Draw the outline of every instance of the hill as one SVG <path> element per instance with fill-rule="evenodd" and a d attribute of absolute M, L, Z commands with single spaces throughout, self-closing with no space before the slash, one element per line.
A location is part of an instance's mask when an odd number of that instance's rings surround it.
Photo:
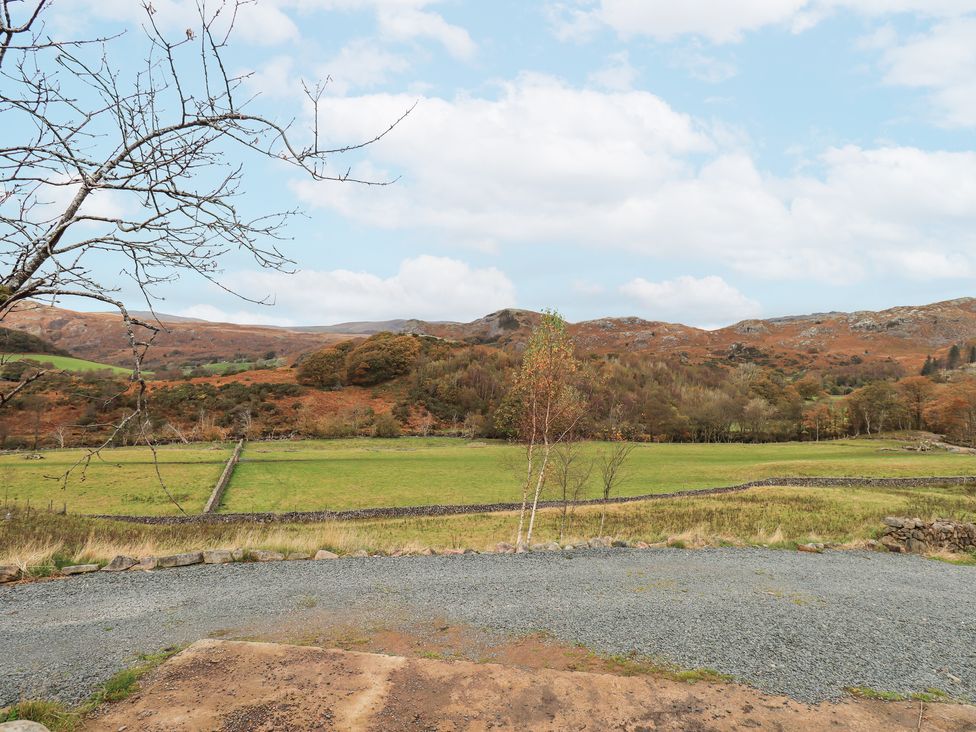
<path fill-rule="evenodd" d="M 750 361 L 791 371 L 841 368 L 851 364 L 896 361 L 907 372 L 918 371 L 927 356 L 942 354 L 953 344 L 976 342 L 976 298 L 964 298 L 919 306 L 902 306 L 881 311 L 833 312 L 744 321 L 711 332 L 686 325 L 627 317 L 603 318 L 572 324 L 570 328 L 580 352 L 602 354 L 633 352 L 694 363 Z M 540 315 L 527 310 L 505 309 L 467 323 L 439 322 L 405 319 L 290 328 L 219 323 L 160 316 L 165 328 L 157 337 L 145 364 L 151 369 L 212 360 L 234 361 L 261 358 L 272 352 L 288 360 L 338 341 L 384 331 L 424 334 L 468 343 L 513 348 L 524 342 Z M 13 312 L 3 325 L 49 342 L 48 347 L 94 361 L 126 365 L 129 355 L 120 316 L 110 313 L 85 313 L 33 304 Z"/>
<path fill-rule="evenodd" d="M 292 357 L 350 337 L 343 334 L 302 332 L 288 329 L 179 319 L 161 316 L 163 329 L 157 336 L 145 360 L 146 368 L 157 369 L 213 361 L 235 361 L 260 358 L 273 352 L 277 356 Z M 125 366 L 132 360 L 121 317 L 117 314 L 80 312 L 31 303 L 14 311 L 3 321 L 6 327 L 49 341 L 62 353 L 67 352 L 87 360 Z M 17 350 L 30 351 L 34 349 L 24 348 Z"/>

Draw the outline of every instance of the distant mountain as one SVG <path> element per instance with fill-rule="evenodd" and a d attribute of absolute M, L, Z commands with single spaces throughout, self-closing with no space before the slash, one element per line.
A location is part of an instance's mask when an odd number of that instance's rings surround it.
<path fill-rule="evenodd" d="M 604 318 L 572 324 L 570 330 L 580 351 L 603 354 L 637 352 L 652 358 L 674 357 L 696 363 L 750 361 L 796 370 L 834 367 L 856 362 L 893 360 L 903 364 L 908 372 L 917 369 L 929 354 L 938 355 L 955 343 L 976 343 L 976 298 L 963 298 L 921 306 L 902 306 L 881 311 L 833 312 L 744 321 L 715 331 L 634 317 Z M 289 328 L 215 323 L 175 316 L 160 315 L 167 329 L 158 335 L 146 363 L 152 367 L 210 359 L 229 360 L 239 356 L 260 357 L 272 351 L 287 358 L 351 337 L 362 337 L 383 331 L 426 334 L 464 342 L 516 348 L 525 341 L 541 315 L 528 310 L 504 309 L 467 323 L 402 319 Z M 85 313 L 34 305 L 14 311 L 2 325 L 29 333 L 79 357 L 109 363 L 126 364 L 128 356 L 120 316 L 109 313 Z"/>

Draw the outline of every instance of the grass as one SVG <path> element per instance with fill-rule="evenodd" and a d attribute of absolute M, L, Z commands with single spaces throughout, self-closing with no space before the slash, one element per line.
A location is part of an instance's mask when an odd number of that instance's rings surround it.
<path fill-rule="evenodd" d="M 58 479 L 86 453 L 83 449 L 42 451 L 43 460 L 26 459 L 22 453 L 0 455 L 0 505 L 6 508 L 31 506 L 37 508 L 67 509 L 68 513 L 92 513 L 156 515 L 177 514 L 178 510 L 161 489 L 157 480 L 150 450 L 141 447 L 109 449 L 101 452 L 101 458 L 93 461 L 85 473 L 79 469 L 70 476 L 64 489 Z M 232 449 L 226 444 L 195 444 L 188 446 L 165 446 L 158 449 L 160 473 L 167 486 L 188 513 L 200 513 Z"/>
<path fill-rule="evenodd" d="M 114 374 L 127 376 L 132 373 L 132 369 L 72 357 L 44 354 L 3 354 L 6 361 L 23 360 L 28 360 L 43 364 L 52 364 L 55 368 L 66 371 L 79 372 L 102 371 L 110 371 Z M 145 374 L 150 375 L 150 371 Z"/>
<path fill-rule="evenodd" d="M 504 443 L 440 438 L 402 438 L 395 440 L 350 440 L 253 443 L 247 447 L 226 495 L 222 510 L 233 512 L 351 509 L 378 506 L 515 502 L 522 448 Z M 976 457 L 943 452 L 911 453 L 900 448 L 906 443 L 889 440 L 843 440 L 817 443 L 741 444 L 637 444 L 626 465 L 624 482 L 616 494 L 625 496 L 729 485 L 767 477 L 820 476 L 906 476 L 970 474 L 976 472 Z M 600 497 L 598 471 L 594 470 L 584 492 L 587 498 Z M 586 445 L 588 456 L 595 457 L 603 447 L 598 442 Z"/>
<path fill-rule="evenodd" d="M 74 732 L 88 715 L 104 703 L 112 703 L 124 700 L 140 689 L 139 681 L 148 673 L 181 650 L 175 647 L 153 654 L 144 654 L 140 656 L 137 664 L 114 675 L 105 682 L 94 694 L 81 704 L 73 708 L 58 702 L 46 700 L 26 700 L 0 711 L 0 722 L 20 720 L 34 721 L 46 726 L 53 732 Z"/>
<path fill-rule="evenodd" d="M 928 688 L 921 692 L 915 692 L 908 695 L 892 691 L 875 689 L 871 687 L 856 686 L 845 689 L 849 694 L 859 698 L 892 702 L 912 700 L 928 703 L 951 703 L 957 701 L 950 694 L 939 688 Z"/>
<path fill-rule="evenodd" d="M 14 564 L 41 576 L 67 563 L 107 562 L 119 554 L 138 557 L 212 548 L 239 548 L 310 553 L 323 548 L 344 555 L 363 548 L 373 553 L 400 550 L 467 548 L 483 550 L 513 539 L 518 516 L 510 512 L 477 515 L 301 524 L 199 524 L 179 526 L 153 526 L 36 512 L 28 519 L 21 510 L 0 524 L 0 564 Z M 916 489 L 763 487 L 740 493 L 648 501 L 608 507 L 605 534 L 680 548 L 707 545 L 765 545 L 787 548 L 812 541 L 858 546 L 878 536 L 883 516 L 894 514 L 931 519 L 939 517 L 970 521 L 976 519 L 976 492 L 971 487 L 951 486 Z M 599 506 L 576 509 L 563 543 L 598 535 L 601 510 Z M 544 542 L 559 539 L 559 511 L 551 509 L 540 512 L 534 541 Z M 968 556 L 958 560 L 976 564 L 976 557 Z"/>

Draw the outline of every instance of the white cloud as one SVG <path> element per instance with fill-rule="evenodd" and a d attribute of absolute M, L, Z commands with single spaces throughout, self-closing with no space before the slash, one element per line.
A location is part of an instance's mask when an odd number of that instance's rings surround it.
<path fill-rule="evenodd" d="M 297 26 L 281 7 L 281 2 L 242 3 L 234 19 L 236 32 L 243 41 L 260 45 L 275 45 L 296 39 L 299 35 Z M 142 3 L 135 0 L 60 0 L 52 5 L 55 23 L 59 26 L 77 27 L 79 23 L 101 20 L 117 21 L 138 26 L 146 23 L 146 12 Z M 187 28 L 198 29 L 200 23 L 196 0 L 152 0 L 155 22 L 162 30 L 178 34 Z M 231 18 L 230 10 L 224 9 L 213 28 L 218 37 L 226 28 Z M 211 12 L 216 9 L 210 5 Z"/>
<path fill-rule="evenodd" d="M 631 89 L 639 75 L 638 71 L 630 62 L 628 53 L 625 51 L 610 55 L 607 65 L 601 69 L 588 75 L 590 83 L 607 90 L 614 91 L 627 91 Z"/>
<path fill-rule="evenodd" d="M 700 42 L 695 41 L 690 47 L 677 49 L 670 54 L 670 65 L 675 68 L 682 69 L 694 78 L 709 83 L 719 83 L 733 77 L 738 73 L 735 64 L 718 58 L 703 51 Z"/>
<path fill-rule="evenodd" d="M 228 281 L 234 290 L 271 296 L 275 303 L 274 310 L 289 321 L 304 324 L 328 324 L 353 320 L 413 317 L 425 319 L 473 319 L 492 311 L 516 305 L 515 287 L 503 272 L 493 267 L 476 268 L 456 259 L 423 255 L 402 261 L 396 274 L 384 278 L 368 272 L 343 270 L 321 271 L 303 270 L 293 274 L 268 271 L 240 272 L 229 276 Z"/>
<path fill-rule="evenodd" d="M 331 89 L 338 94 L 345 94 L 355 88 L 370 88 L 386 82 L 394 75 L 406 71 L 410 65 L 409 61 L 403 56 L 381 48 L 374 42 L 367 39 L 356 39 L 345 45 L 334 58 L 320 65 L 321 77 L 332 77 Z"/>
<path fill-rule="evenodd" d="M 400 182 L 382 189 L 295 182 L 292 187 L 309 204 L 334 210 L 364 223 L 393 230 L 416 230 L 448 242 L 484 249 L 557 243 L 613 252 L 716 262 L 756 277 L 851 283 L 879 269 L 910 274 L 911 263 L 901 254 L 920 251 L 942 253 L 954 262 L 970 261 L 976 251 L 976 152 L 929 152 L 907 147 L 830 149 L 816 156 L 803 175 L 775 176 L 761 171 L 733 137 L 713 131 L 646 92 L 604 92 L 570 87 L 548 76 L 528 75 L 502 86 L 498 98 L 424 98 L 402 127 L 367 152 L 370 159 L 353 171 L 360 176 L 386 178 L 402 173 Z M 384 120 L 393 119 L 414 100 L 394 95 L 377 94 L 329 100 L 325 112 L 333 131 L 346 140 L 368 137 Z M 929 267 L 928 276 L 963 276 L 964 269 Z"/>
<path fill-rule="evenodd" d="M 700 327 L 715 328 L 745 319 L 758 317 L 762 312 L 758 302 L 749 298 L 719 276 L 708 276 L 700 278 L 682 276 L 671 280 L 654 282 L 638 277 L 620 286 L 620 292 L 634 301 L 643 309 L 642 316 L 649 319 L 694 324 Z"/>
<path fill-rule="evenodd" d="M 209 304 L 196 304 L 180 310 L 173 314 L 178 316 L 197 319 L 219 323 L 231 323 L 252 325 L 283 326 L 295 325 L 290 319 L 276 315 L 270 314 L 270 310 L 266 312 L 257 312 L 249 310 L 225 310 Z"/>
<path fill-rule="evenodd" d="M 878 17 L 902 13 L 910 13 L 930 17 L 954 17 L 976 10 L 976 0 L 739 0 L 735 3 L 724 0 L 684 0 L 680 2 L 649 2 L 645 0 L 578 0 L 573 4 L 562 2 L 549 4 L 549 14 L 557 36 L 564 40 L 585 37 L 601 26 L 609 27 L 623 37 L 644 36 L 667 41 L 683 36 L 698 36 L 716 43 L 738 42 L 748 32 L 771 26 L 780 26 L 798 32 L 808 29 L 835 12 L 846 11 L 869 17 Z"/>
<path fill-rule="evenodd" d="M 885 70 L 885 83 L 929 90 L 939 123 L 952 127 L 976 127 L 976 16 L 939 23 L 925 32 L 899 43 L 892 33 L 877 40 L 876 46 L 884 47 L 881 62 Z"/>

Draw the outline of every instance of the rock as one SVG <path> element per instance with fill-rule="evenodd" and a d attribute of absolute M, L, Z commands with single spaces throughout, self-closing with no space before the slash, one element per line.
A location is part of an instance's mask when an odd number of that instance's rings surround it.
<path fill-rule="evenodd" d="M 544 546 L 547 551 L 552 551 L 557 552 L 562 550 L 562 547 L 556 542 L 550 542 Z"/>
<path fill-rule="evenodd" d="M 822 553 L 824 546 L 811 543 L 806 544 L 798 545 L 797 549 L 802 552 L 813 553 Z"/>
<path fill-rule="evenodd" d="M 904 520 L 896 517 L 885 517 L 882 522 L 887 526 L 894 528 L 903 528 L 904 524 Z"/>
<path fill-rule="evenodd" d="M 880 545 L 878 541 L 872 540 L 868 540 L 865 544 L 865 549 L 875 551 L 879 549 Z"/>
<path fill-rule="evenodd" d="M 566 544 L 563 548 L 563 550 L 567 551 L 571 551 L 575 549 L 575 547 L 571 544 Z"/>
<path fill-rule="evenodd" d="M 0 565 L 0 583 L 10 582 L 16 580 L 20 574 L 20 570 L 18 566 L 14 565 Z"/>
<path fill-rule="evenodd" d="M 901 553 L 905 551 L 904 545 L 892 537 L 885 536 L 881 541 L 881 545 L 890 552 Z"/>
<path fill-rule="evenodd" d="M 234 561 L 241 561 L 245 558 L 246 552 L 240 548 L 236 548 L 231 551 L 231 556 Z"/>
<path fill-rule="evenodd" d="M 546 550 L 546 545 L 539 543 L 530 545 L 530 550 L 534 552 L 540 552 Z"/>
<path fill-rule="evenodd" d="M 13 721 L 0 723 L 0 732 L 50 732 L 49 728 L 37 722 L 25 720 L 17 720 Z"/>
<path fill-rule="evenodd" d="M 206 564 L 223 564 L 232 562 L 234 559 L 232 551 L 221 549 L 216 549 L 212 550 L 207 550 L 203 552 L 203 562 Z"/>
<path fill-rule="evenodd" d="M 286 558 L 282 553 L 273 551 L 263 550 L 252 550 L 250 553 L 254 560 L 259 562 L 282 561 Z"/>
<path fill-rule="evenodd" d="M 510 544 L 506 542 L 498 542 L 495 547 L 495 551 L 498 553 L 510 553 L 514 552 L 515 548 Z"/>
<path fill-rule="evenodd" d="M 138 560 L 128 556 L 118 555 L 107 565 L 101 569 L 101 571 L 108 572 L 114 572 L 125 571 L 138 564 Z"/>
<path fill-rule="evenodd" d="M 634 544 L 634 548 L 641 549 L 649 549 L 650 545 L 646 542 L 642 541 L 639 541 Z"/>
<path fill-rule="evenodd" d="M 311 559 L 311 555 L 309 553 L 301 552 L 291 552 L 286 555 L 286 559 L 290 561 L 299 560 L 307 560 Z"/>
<path fill-rule="evenodd" d="M 424 547 L 424 548 L 417 551 L 416 554 L 420 556 L 432 556 L 434 553 L 432 549 L 428 547 Z"/>
<path fill-rule="evenodd" d="M 96 572 L 99 570 L 99 565 L 95 564 L 87 564 L 83 565 L 75 565 L 63 567 L 61 570 L 61 574 L 67 576 Z"/>
<path fill-rule="evenodd" d="M 189 552 L 179 554 L 163 556 L 158 558 L 157 568 L 171 568 L 187 566 L 203 563 L 203 552 Z"/>
<path fill-rule="evenodd" d="M 629 548 L 630 545 L 629 542 L 623 539 L 615 539 L 611 541 L 611 547 L 622 548 Z"/>
<path fill-rule="evenodd" d="M 337 554 L 327 550 L 318 550 L 312 559 L 317 560 L 337 559 L 340 557 Z"/>
<path fill-rule="evenodd" d="M 140 558 L 139 562 L 131 567 L 130 570 L 139 570 L 150 571 L 156 569 L 158 565 L 158 557 L 154 556 L 147 556 Z"/>
<path fill-rule="evenodd" d="M 589 547 L 594 548 L 602 548 L 603 546 L 602 539 L 598 538 L 591 538 L 588 542 Z"/>

